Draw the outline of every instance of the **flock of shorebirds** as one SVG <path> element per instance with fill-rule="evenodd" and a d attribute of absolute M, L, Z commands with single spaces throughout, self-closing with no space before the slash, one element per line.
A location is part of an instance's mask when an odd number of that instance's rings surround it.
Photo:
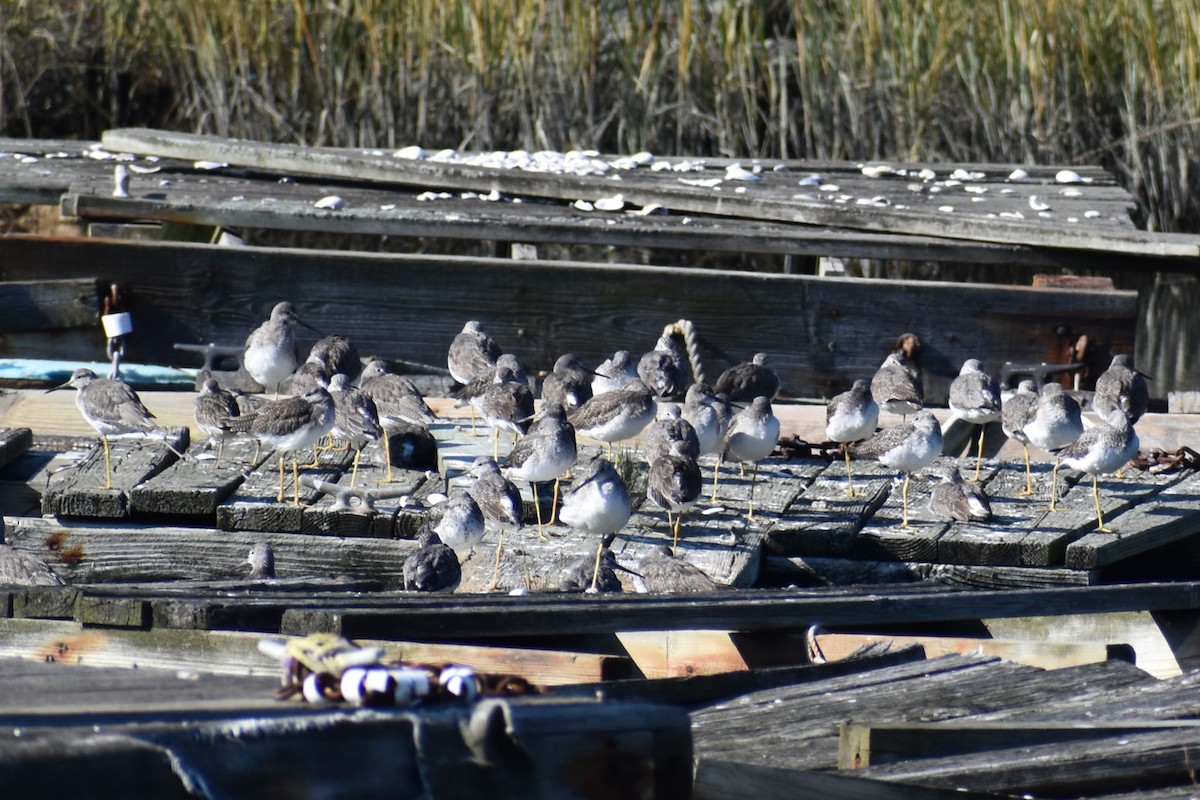
<path fill-rule="evenodd" d="M 716 455 L 709 502 L 718 502 L 721 464 L 731 461 L 752 468 L 748 520 L 754 520 L 754 489 L 758 465 L 776 449 L 781 427 L 771 408 L 781 384 L 765 353 L 725 371 L 712 386 L 689 381 L 692 370 L 676 326 L 668 326 L 652 350 L 637 358 L 622 350 L 591 370 L 575 354 L 563 354 L 542 381 L 540 403 L 536 404 L 520 359 L 501 350 L 478 321 L 468 321 L 447 349 L 449 375 L 462 386 L 454 396 L 493 431 L 493 455 L 478 457 L 469 469 L 470 486 L 452 489 L 427 514 L 419 534 L 421 547 L 405 567 L 406 587 L 423 590 L 454 588 L 461 576 L 458 558 L 480 543 L 488 526 L 498 527 L 497 575 L 505 530 L 523 527 L 523 502 L 513 481 L 529 483 L 536 499 L 538 484 L 554 482 L 549 520 L 535 501 L 539 538 L 548 522 L 557 521 L 598 538 L 596 555 L 574 568 L 562 586 L 599 591 L 621 586 L 610 544 L 632 517 L 632 503 L 612 446 L 643 436 L 648 498 L 663 510 L 676 547 L 684 517 L 700 503 L 707 483 L 699 465 L 700 456 Z M 285 502 L 285 460 L 292 457 L 292 502 L 299 505 L 299 451 L 324 447 L 354 448 L 353 487 L 364 447 L 380 440 L 390 481 L 396 441 L 409 449 L 422 437 L 435 447 L 427 427 L 437 419 L 410 379 L 391 373 L 383 360 L 363 362 L 350 340 L 336 335 L 321 337 L 303 363 L 298 363 L 294 326 L 304 325 L 289 302 L 281 302 L 245 342 L 244 369 L 276 398 L 243 413 L 235 396 L 209 377 L 195 401 L 195 419 L 221 457 L 225 441 L 244 436 L 279 454 L 279 502 Z M 967 361 L 950 388 L 949 405 L 955 416 L 981 426 L 974 480 L 964 480 L 955 467 L 945 468 L 929 499 L 931 511 L 945 519 L 986 520 L 990 515 L 987 497 L 977 484 L 983 449 L 983 425 L 999 420 L 1006 434 L 1026 446 L 1026 494 L 1032 494 L 1028 444 L 1055 454 L 1054 484 L 1060 463 L 1092 475 L 1098 529 L 1104 531 L 1096 476 L 1118 471 L 1139 449 L 1133 424 L 1147 410 L 1147 385 L 1127 356 L 1118 356 L 1097 383 L 1093 406 L 1102 422 L 1085 429 L 1079 405 L 1058 384 L 1025 382 L 1003 403 L 998 385 L 975 359 Z M 901 348 L 889 355 L 870 381 L 860 380 L 828 403 L 826 434 L 845 451 L 848 496 L 855 496 L 850 458 L 871 458 L 904 475 L 902 527 L 909 527 L 908 490 L 911 475 L 934 464 L 943 447 L 941 425 L 924 406 L 920 375 Z M 162 432 L 131 387 L 80 368 L 59 388 L 76 388 L 80 413 L 100 434 L 105 454 L 106 488 L 113 487 L 108 436 Z M 630 570 L 639 589 L 654 591 L 716 589 L 710 578 L 665 546 Z M 608 445 L 608 454 L 579 462 L 578 435 Z M 878 430 L 881 411 L 900 417 L 901 421 Z M 501 433 L 515 438 L 505 458 L 499 457 Z M 561 480 L 570 474 L 570 489 L 560 493 Z"/>

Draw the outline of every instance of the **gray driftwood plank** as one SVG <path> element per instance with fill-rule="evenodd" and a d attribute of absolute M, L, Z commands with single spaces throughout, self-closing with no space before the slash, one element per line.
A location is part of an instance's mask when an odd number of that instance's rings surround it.
<path fill-rule="evenodd" d="M 0 429 L 0 469 L 6 466 L 32 447 L 33 438 L 31 429 L 23 427 Z"/>
<path fill-rule="evenodd" d="M 299 487 L 300 506 L 292 503 L 295 493 L 292 466 L 293 455 L 298 461 L 298 473 L 323 480 L 336 482 L 354 457 L 352 452 L 321 450 L 317 458 L 318 467 L 313 468 L 304 466 L 313 462 L 313 449 L 307 449 L 295 454 L 289 454 L 284 460 L 283 476 L 284 498 L 282 502 L 278 501 L 279 484 L 279 453 L 274 453 L 245 479 L 230 498 L 217 509 L 217 526 L 225 530 L 246 530 L 288 532 L 298 532 L 302 529 L 304 509 L 319 499 L 321 493 L 301 483 Z"/>
<path fill-rule="evenodd" d="M 258 464 L 251 463 L 255 453 L 255 443 L 244 441 L 230 441 L 224 446 L 220 466 L 216 462 L 215 453 L 204 452 L 208 442 L 196 443 L 189 452 L 199 460 L 178 460 L 158 475 L 135 487 L 130 494 L 130 509 L 134 515 L 199 519 L 210 524 L 215 523 L 217 509 L 243 482 L 247 473 L 271 458 L 272 454 L 267 450 L 260 453 Z"/>

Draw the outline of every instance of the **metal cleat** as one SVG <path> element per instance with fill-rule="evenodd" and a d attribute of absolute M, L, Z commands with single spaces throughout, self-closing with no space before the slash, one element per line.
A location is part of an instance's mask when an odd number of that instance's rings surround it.
<path fill-rule="evenodd" d="M 380 500 L 399 498 L 401 508 L 407 507 L 410 501 L 409 492 L 398 489 L 368 489 L 361 487 L 350 487 L 305 475 L 300 478 L 300 483 L 335 498 L 330 510 L 339 511 L 347 511 L 358 514 L 369 515 L 379 513 L 374 504 Z"/>

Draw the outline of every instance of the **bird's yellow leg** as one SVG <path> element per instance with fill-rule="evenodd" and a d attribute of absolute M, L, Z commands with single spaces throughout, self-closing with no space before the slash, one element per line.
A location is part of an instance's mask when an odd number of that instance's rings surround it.
<path fill-rule="evenodd" d="M 977 464 L 973 480 L 978 481 L 980 475 L 984 442 L 984 437 L 986 429 L 986 424 L 980 426 L 980 432 L 978 442 Z"/>
<path fill-rule="evenodd" d="M 1102 532 L 1110 532 L 1111 530 L 1104 525 L 1101 507 L 1098 492 L 1098 476 L 1093 474 L 1093 494 L 1097 517 L 1098 524 L 1097 531 Z"/>
<path fill-rule="evenodd" d="M 1057 473 L 1060 463 L 1060 458 L 1056 457 L 1054 467 L 1052 471 L 1052 481 L 1051 486 L 1049 511 L 1053 512 L 1057 511 L 1056 505 L 1057 491 Z"/>
<path fill-rule="evenodd" d="M 1029 453 L 1027 445 L 1023 445 L 1024 448 L 1026 483 L 1026 489 L 1018 496 L 1029 496 L 1033 494 L 1033 490 L 1031 472 L 1031 465 Z"/>
<path fill-rule="evenodd" d="M 298 460 L 293 453 L 293 480 L 294 494 L 293 505 L 300 506 L 299 489 L 299 473 Z"/>
<path fill-rule="evenodd" d="M 909 484 L 910 476 L 906 473 L 902 491 L 902 528 L 908 528 L 909 526 L 907 508 L 907 493 Z"/>
<path fill-rule="evenodd" d="M 494 562 L 493 577 L 491 583 L 487 588 L 488 591 L 493 591 L 498 587 L 504 532 L 502 528 L 499 533 Z"/>
<path fill-rule="evenodd" d="M 754 493 L 756 480 L 758 461 L 753 462 L 752 475 L 749 498 L 749 505 L 747 517 L 747 521 L 754 521 Z"/>
<path fill-rule="evenodd" d="M 851 468 L 851 460 L 848 446 L 843 448 L 845 457 L 848 485 L 848 497 L 852 498 L 857 496 L 853 486 Z"/>
<path fill-rule="evenodd" d="M 599 568 L 604 545 L 603 544 L 603 537 L 598 545 L 594 567 L 593 576 L 591 584 L 591 590 L 597 590 Z"/>
<path fill-rule="evenodd" d="M 107 489 L 113 489 L 112 479 L 111 464 L 110 447 L 106 436 L 101 436 L 104 454 L 106 475 L 106 484 L 100 488 Z"/>

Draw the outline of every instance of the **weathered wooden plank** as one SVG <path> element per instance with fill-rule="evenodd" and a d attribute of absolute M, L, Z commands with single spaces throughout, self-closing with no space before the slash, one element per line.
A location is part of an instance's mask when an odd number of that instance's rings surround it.
<path fill-rule="evenodd" d="M 504 348 L 520 353 L 529 369 L 548 369 L 561 352 L 573 351 L 595 365 L 618 349 L 648 350 L 666 322 L 683 317 L 696 323 L 705 366 L 712 374 L 758 351 L 770 352 L 788 393 L 827 397 L 876 368 L 900 331 L 911 330 L 932 344 L 925 349 L 926 398 L 931 404 L 943 400 L 958 365 L 969 356 L 995 363 L 1036 358 L 1057 347 L 1061 325 L 1121 352 L 1132 349 L 1137 297 L 1129 292 L 1060 292 L 1027 288 L 736 273 L 726 271 L 330 252 L 136 242 L 54 241 L 10 237 L 0 240 L 0 254 L 14 279 L 51 272 L 67 277 L 100 272 L 138 291 L 139 303 L 129 344 L 147 358 L 169 363 L 178 358 L 172 342 L 241 341 L 274 303 L 287 294 L 309 324 L 352 337 L 361 351 L 428 364 L 443 364 L 447 346 L 463 324 L 462 304 L 445 302 L 470 287 L 472 313 Z M 191 299 L 206 296 L 216 311 L 199 311 Z M 380 290 L 394 284 L 399 271 L 404 274 L 403 293 Z M 589 297 L 589 314 L 576 314 L 579 297 Z M 940 334 L 949 328 L 960 332 L 952 343 Z M 669 309 L 665 300 L 646 306 L 645 297 L 670 298 Z M 369 314 L 364 312 L 363 297 L 372 298 Z M 302 349 L 316 338 L 300 335 Z M 178 263 L 181 268 L 164 271 L 163 263 Z"/>
<path fill-rule="evenodd" d="M 1111 656 L 1107 643 L 1081 642 L 1045 642 L 1034 640 L 1007 640 L 977 637 L 953 637 L 949 636 L 840 633 L 821 632 L 814 635 L 815 648 L 823 658 L 830 660 L 846 658 L 863 647 L 884 643 L 894 646 L 920 645 L 931 659 L 953 653 L 986 655 L 1046 669 L 1058 669 L 1064 667 L 1105 661 Z"/>
<path fill-rule="evenodd" d="M 194 670 L 215 674 L 278 676 L 281 668 L 278 662 L 260 653 L 256 645 L 262 634 L 237 631 L 197 631 L 160 628 L 149 630 L 86 627 L 81 622 L 0 618 L 0 658 L 18 657 L 38 661 L 114 667 Z M 598 682 L 622 673 L 629 660 L 615 656 L 545 649 L 530 649 L 429 643 L 362 640 L 360 645 L 382 647 L 386 659 L 433 663 L 459 663 L 486 672 L 520 675 L 539 685 L 567 685 Z"/>
<path fill-rule="evenodd" d="M 99 323 L 100 293 L 98 279 L 86 279 L 22 281 L 18 282 L 0 282 L 0 335 L 32 330 L 55 330 L 67 328 L 96 328 Z"/>
<path fill-rule="evenodd" d="M 923 722 L 918 721 L 877 723 L 851 720 L 841 724 L 841 748 L 838 765 L 840 769 L 852 769 L 924 758 L 954 756 L 1027 746 L 1069 742 L 1159 731 L 1180 731 L 1196 727 L 1200 722 L 1193 720 L 1132 721 L 1104 720 L 1028 722 L 983 722 L 967 721 Z"/>
<path fill-rule="evenodd" d="M 103 448 L 98 442 L 74 467 L 53 476 L 43 495 L 43 514 L 71 517 L 125 518 L 129 512 L 129 495 L 133 487 L 166 469 L 177 457 L 171 448 L 181 451 L 187 448 L 188 432 L 186 428 L 167 429 L 165 441 L 159 441 L 146 436 L 110 438 L 112 482 L 113 488 L 105 490 L 105 460 Z"/>
<path fill-rule="evenodd" d="M 788 513 L 771 527 L 769 539 L 773 548 L 786 554 L 821 556 L 844 556 L 850 554 L 857 534 L 867 520 L 886 500 L 891 489 L 892 473 L 874 462 L 861 462 L 853 464 L 856 498 L 847 497 L 844 462 L 834 461 L 803 492 L 788 509 Z"/>
<path fill-rule="evenodd" d="M 1046 588 L 1073 585 L 1095 585 L 1098 581 L 1098 573 L 1094 570 L 993 566 L 962 564 L 936 564 L 915 562 L 871 561 L 854 559 L 801 556 L 767 556 L 763 563 L 763 579 L 769 586 L 791 581 L 804 585 L 841 586 L 922 581 L 938 581 L 949 585 L 988 589 Z"/>
<path fill-rule="evenodd" d="M 225 444 L 220 465 L 216 463 L 215 455 L 203 454 L 203 460 L 180 459 L 154 477 L 135 486 L 130 493 L 130 510 L 133 515 L 196 519 L 211 523 L 215 521 L 217 508 L 245 481 L 245 473 L 269 461 L 273 454 L 269 451 L 262 451 L 256 464 L 252 462 L 256 449 L 254 443 L 234 440 Z M 189 452 L 194 456 L 199 456 L 208 442 L 195 443 Z"/>
<path fill-rule="evenodd" d="M 850 800 L 971 800 L 996 797 L 991 793 L 929 787 L 860 778 L 855 776 L 795 769 L 701 756 L 697 760 L 693 790 L 696 800 L 786 800 L 797 797 L 836 797 Z"/>
<path fill-rule="evenodd" d="M 32 431 L 28 428 L 21 427 L 19 428 L 6 428 L 0 429 L 0 469 L 6 466 L 31 448 L 33 440 Z"/>
<path fill-rule="evenodd" d="M 714 187 L 689 186 L 673 175 L 667 182 L 630 173 L 622 176 L 621 191 L 626 201 L 640 206 L 655 203 L 679 210 L 871 230 L 1066 247 L 1072 249 L 1106 249 L 1150 255 L 1197 257 L 1200 245 L 1193 236 L 1151 236 L 1137 231 L 1111 231 L 1099 226 L 1081 226 L 1075 216 L 1077 230 L 1007 218 L 989 220 L 981 207 L 965 213 L 971 205 L 964 194 L 960 213 L 935 215 L 914 210 L 913 205 L 930 198 L 926 195 L 880 208 L 838 203 L 827 192 L 795 193 L 792 177 L 763 172 L 761 182 L 743 194 L 714 191 Z M 289 174 L 396 183 L 487 192 L 497 189 L 508 194 L 524 194 L 568 200 L 612 195 L 612 182 L 604 177 L 541 175 L 531 172 L 393 158 L 389 155 L 281 145 L 268 145 L 143 129 L 108 130 L 102 139 L 106 147 L 137 153 L 184 158 L 203 158 Z M 945 205 L 945 198 L 937 194 L 932 203 Z M 768 191 L 775 183 L 782 187 L 773 195 Z"/>
<path fill-rule="evenodd" d="M 1074 568 L 1097 568 L 1109 565 L 1138 554 L 1164 546 L 1200 533 L 1200 475 L 1193 475 L 1164 489 L 1150 501 L 1142 500 L 1112 521 L 1113 533 L 1092 532 L 1072 543 L 1066 550 L 1066 566 Z M 1106 481 L 1106 485 L 1111 485 L 1114 481 Z"/>
<path fill-rule="evenodd" d="M 238 532 L 207 529 L 136 525 L 117 527 L 81 527 L 46 519 L 14 518 L 8 528 L 7 539 L 12 546 L 44 557 L 66 580 L 82 584 L 212 580 L 228 579 L 249 574 L 245 562 L 250 547 L 261 540 L 271 544 L 275 555 L 276 573 L 282 579 L 308 579 L 334 576 L 395 586 L 403 583 L 403 562 L 416 546 L 412 541 L 307 536 L 302 534 Z"/>
<path fill-rule="evenodd" d="M 632 631 L 617 633 L 617 637 L 645 677 L 652 679 L 696 675 L 710 675 L 749 669 L 748 664 L 726 631 Z"/>
<path fill-rule="evenodd" d="M 862 773 L 872 778 L 954 788 L 981 789 L 1004 792 L 1035 793 L 1039 795 L 1077 796 L 1157 785 L 1190 785 L 1191 754 L 1200 744 L 1200 732 L 1189 725 L 1167 731 L 1125 734 L 1077 742 L 1013 748 L 981 754 L 925 759 L 867 768 Z"/>
<path fill-rule="evenodd" d="M 314 456 L 314 451 L 310 448 L 293 454 L 275 453 L 247 476 L 229 499 L 217 508 L 217 526 L 224 530 L 268 531 L 277 532 L 301 532 L 303 516 L 307 507 L 318 501 L 322 493 L 304 484 L 294 485 L 294 478 L 297 474 L 336 483 L 353 459 L 353 451 L 338 451 L 322 449 Z M 279 501 L 280 475 L 280 458 L 284 458 L 282 474 L 283 500 Z M 301 468 L 293 473 L 293 458 Z M 299 505 L 292 503 L 298 495 Z M 316 462 L 316 467 L 306 466 Z"/>

